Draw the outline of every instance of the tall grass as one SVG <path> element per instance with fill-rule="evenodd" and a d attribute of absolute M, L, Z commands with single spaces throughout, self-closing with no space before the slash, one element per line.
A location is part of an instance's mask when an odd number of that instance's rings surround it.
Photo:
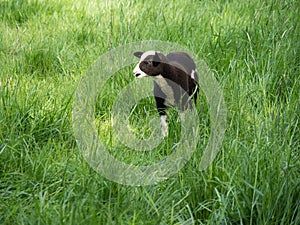
<path fill-rule="evenodd" d="M 300 6 L 297 0 L 249 1 L 157 1 L 101 1 L 1 0 L 0 5 L 0 202 L 0 224 L 300 224 L 300 193 L 299 92 Z M 188 47 L 208 64 L 223 90 L 228 110 L 227 129 L 221 150 L 208 170 L 200 172 L 197 168 L 209 131 L 208 107 L 202 94 L 198 105 L 203 139 L 199 141 L 197 152 L 179 173 L 156 185 L 139 187 L 122 186 L 105 179 L 92 170 L 82 157 L 73 137 L 71 116 L 73 94 L 81 78 L 92 64 L 100 55 L 117 46 L 140 40 L 161 40 L 175 42 Z M 104 139 L 109 142 L 110 112 L 116 93 L 133 79 L 130 68 L 126 68 L 109 82 L 97 101 L 97 116 L 104 131 Z M 131 121 L 141 135 L 147 135 L 147 117 L 144 108 L 155 116 L 154 101 L 150 99 L 140 103 Z M 177 122 L 171 119 L 172 135 L 159 149 L 158 154 L 165 154 L 165 149 L 171 148 L 176 138 Z M 140 158 L 116 144 L 116 155 L 127 160 Z M 152 155 L 146 155 L 143 159 L 153 159 Z"/>

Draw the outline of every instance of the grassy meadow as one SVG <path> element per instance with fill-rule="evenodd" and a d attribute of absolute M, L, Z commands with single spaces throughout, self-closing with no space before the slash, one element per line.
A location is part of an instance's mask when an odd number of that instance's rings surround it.
<path fill-rule="evenodd" d="M 296 0 L 283 0 L 223 1 L 203 0 L 170 1 L 160 0 L 147 1 L 127 0 L 114 1 L 88 0 L 0 0 L 0 224 L 175 224 L 179 225 L 196 224 L 300 224 L 300 79 L 300 2 Z M 72 108 L 74 93 L 82 77 L 99 56 L 118 46 L 143 40 L 158 40 L 174 42 L 187 47 L 205 61 L 214 74 L 223 92 L 227 108 L 227 121 L 225 137 L 217 157 L 207 170 L 198 172 L 198 166 L 210 132 L 209 125 L 208 105 L 202 92 L 198 102 L 200 135 L 195 154 L 182 170 L 168 179 L 155 185 L 135 187 L 121 185 L 104 178 L 93 170 L 83 158 L 77 146 L 72 127 Z M 170 119 L 170 137 L 153 153 L 134 153 L 112 139 L 110 121 L 110 112 L 116 95 L 122 88 L 133 80 L 132 66 L 123 69 L 109 81 L 97 100 L 96 114 L 103 141 L 112 147 L 113 154 L 129 163 L 146 164 L 159 160 L 171 151 L 173 145 L 178 139 L 178 126 L 176 119 Z M 140 102 L 130 120 L 139 138 L 149 135 L 148 114 L 156 115 L 153 98 Z M 171 111 L 175 118 L 177 113 Z"/>

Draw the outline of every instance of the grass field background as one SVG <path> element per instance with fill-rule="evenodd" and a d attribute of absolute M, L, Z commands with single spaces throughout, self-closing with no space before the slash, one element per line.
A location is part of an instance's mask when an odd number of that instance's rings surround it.
<path fill-rule="evenodd" d="M 300 71 L 300 2 L 296 0 L 248 1 L 198 1 L 194 0 L 180 1 L 108 1 L 0 0 L 0 224 L 275 224 L 300 224 L 300 131 L 299 127 Z M 90 168 L 81 155 L 74 138 L 72 128 L 72 109 L 73 95 L 80 80 L 94 61 L 102 54 L 115 47 L 140 40 L 158 40 L 174 42 L 186 46 L 205 61 L 214 74 L 224 94 L 227 107 L 227 129 L 221 149 L 212 165 L 205 171 L 199 172 L 197 168 L 209 130 L 208 107 L 203 96 L 199 108 L 200 125 L 202 134 L 196 154 L 179 173 L 156 185 L 137 187 L 123 186 L 105 179 Z M 132 75 L 132 67 L 123 69 L 108 85 L 98 98 L 97 113 L 105 141 L 110 142 L 110 112 L 114 99 L 114 93 L 134 79 Z M 154 103 L 151 99 L 140 104 L 132 120 L 137 129 L 144 130 L 142 135 L 147 135 L 147 118 L 143 112 L 144 107 L 155 116 Z M 115 144 L 116 154 L 128 161 L 140 159 L 121 146 Z M 155 155 L 166 154 L 176 139 L 176 134 L 172 134 Z M 176 124 L 171 122 L 171 128 L 176 133 Z M 146 154 L 145 159 L 149 160 L 150 156 Z"/>

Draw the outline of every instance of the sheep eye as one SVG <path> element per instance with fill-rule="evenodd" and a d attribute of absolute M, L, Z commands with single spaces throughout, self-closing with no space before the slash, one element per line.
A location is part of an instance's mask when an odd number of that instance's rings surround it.
<path fill-rule="evenodd" d="M 144 64 L 147 65 L 151 65 L 152 63 L 152 61 L 144 61 Z"/>

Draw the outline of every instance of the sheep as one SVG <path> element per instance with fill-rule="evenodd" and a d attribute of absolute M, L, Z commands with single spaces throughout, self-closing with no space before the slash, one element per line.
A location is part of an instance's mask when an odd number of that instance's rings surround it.
<path fill-rule="evenodd" d="M 168 124 L 166 110 L 169 107 L 178 107 L 182 111 L 192 106 L 191 98 L 196 102 L 197 96 L 199 90 L 198 85 L 198 76 L 196 66 L 192 58 L 186 52 L 172 52 L 165 56 L 163 53 L 151 50 L 152 51 L 140 52 L 142 51 L 134 52 L 134 56 L 140 58 L 140 60 L 133 70 L 135 78 L 150 77 L 154 78 L 154 95 L 156 103 L 156 107 L 160 117 L 160 122 L 163 138 L 168 137 Z"/>

